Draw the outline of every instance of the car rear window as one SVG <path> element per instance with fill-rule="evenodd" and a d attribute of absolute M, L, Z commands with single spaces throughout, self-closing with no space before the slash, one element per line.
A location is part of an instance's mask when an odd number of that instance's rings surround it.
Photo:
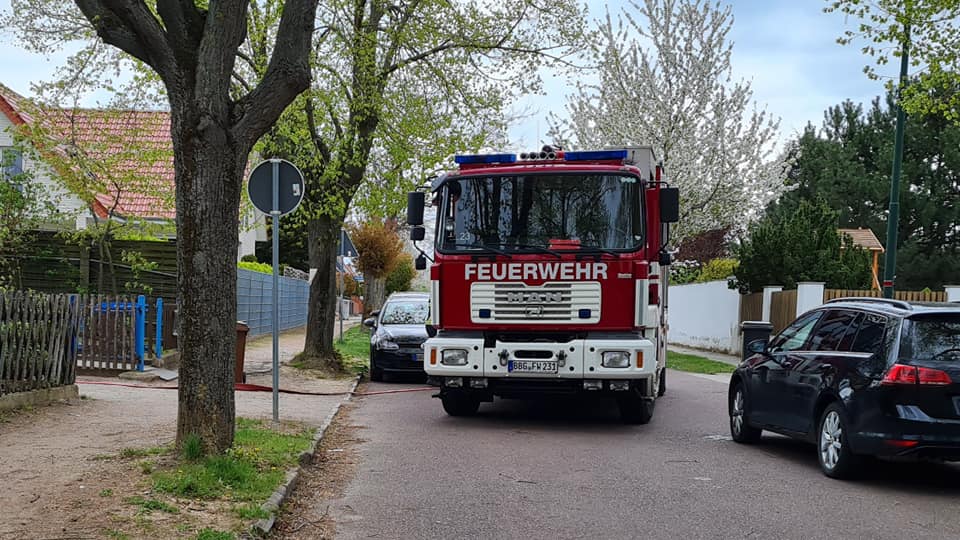
<path fill-rule="evenodd" d="M 411 301 L 396 301 L 388 302 L 382 310 L 381 319 L 381 324 L 424 324 L 429 316 L 429 303 L 424 301 L 409 300 Z"/>
<path fill-rule="evenodd" d="M 960 363 L 960 314 L 930 314 L 910 317 L 904 321 L 899 352 L 898 356 L 901 363 L 921 362 L 935 362 Z"/>

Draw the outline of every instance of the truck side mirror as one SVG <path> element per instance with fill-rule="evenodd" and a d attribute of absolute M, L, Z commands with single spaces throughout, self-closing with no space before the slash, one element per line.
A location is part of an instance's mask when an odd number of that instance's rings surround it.
<path fill-rule="evenodd" d="M 427 264 L 426 257 L 422 254 L 415 259 L 415 270 L 424 270 L 427 268 Z"/>
<path fill-rule="evenodd" d="M 413 226 L 410 230 L 410 239 L 413 241 L 420 241 L 424 240 L 425 236 L 425 228 L 422 226 Z"/>
<path fill-rule="evenodd" d="M 408 225 L 415 227 L 423 225 L 425 201 L 425 193 L 421 191 L 408 192 L 407 219 Z"/>
<path fill-rule="evenodd" d="M 662 223 L 677 223 L 680 217 L 679 198 L 679 188 L 662 188 L 660 191 L 660 218 Z"/>
<path fill-rule="evenodd" d="M 664 251 L 659 254 L 659 262 L 658 260 L 660 266 L 668 266 L 672 264 L 672 255 L 668 252 Z"/>

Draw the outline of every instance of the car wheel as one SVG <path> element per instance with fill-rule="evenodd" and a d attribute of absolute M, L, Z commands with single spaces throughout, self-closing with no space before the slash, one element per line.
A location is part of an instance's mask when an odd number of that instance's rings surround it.
<path fill-rule="evenodd" d="M 859 457 L 852 453 L 849 447 L 849 436 L 845 414 L 841 406 L 836 403 L 831 403 L 824 411 L 820 418 L 818 436 L 817 450 L 819 464 L 823 473 L 829 477 L 839 479 L 852 477 L 860 465 Z"/>
<path fill-rule="evenodd" d="M 762 434 L 762 430 L 749 424 L 747 415 L 748 407 L 748 401 L 742 383 L 737 383 L 729 400 L 728 406 L 730 421 L 730 430 L 732 439 L 736 442 L 744 444 L 754 443 L 759 441 Z"/>
<path fill-rule="evenodd" d="M 373 351 L 371 348 L 370 357 L 370 369 L 369 374 L 370 380 L 375 382 L 379 382 L 383 381 L 383 370 L 380 368 L 378 368 L 375 360 Z"/>
<path fill-rule="evenodd" d="M 653 399 L 644 399 L 634 396 L 619 398 L 618 403 L 621 419 L 624 423 L 631 424 L 648 424 L 652 418 L 654 411 L 655 403 Z"/>
<path fill-rule="evenodd" d="M 474 415 L 479 411 L 480 399 L 460 392 L 448 391 L 441 396 L 443 407 L 446 413 L 451 416 L 470 416 Z"/>
<path fill-rule="evenodd" d="M 661 368 L 657 396 L 660 397 L 664 396 L 666 391 L 666 367 Z"/>

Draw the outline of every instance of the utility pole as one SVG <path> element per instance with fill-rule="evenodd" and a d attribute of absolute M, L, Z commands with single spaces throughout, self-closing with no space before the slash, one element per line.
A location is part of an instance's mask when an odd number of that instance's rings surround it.
<path fill-rule="evenodd" d="M 904 31 L 904 39 L 901 45 L 901 59 L 899 80 L 897 92 L 897 115 L 893 164 L 892 170 L 887 232 L 887 239 L 884 270 L 883 293 L 884 298 L 893 298 L 897 250 L 899 211 L 899 189 L 904 141 L 905 112 L 902 106 L 902 98 L 904 89 L 907 83 L 910 39 L 910 26 L 906 23 Z"/>

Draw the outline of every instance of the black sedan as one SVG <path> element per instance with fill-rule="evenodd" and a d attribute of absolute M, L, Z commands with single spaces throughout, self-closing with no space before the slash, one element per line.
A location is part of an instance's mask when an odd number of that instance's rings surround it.
<path fill-rule="evenodd" d="M 425 293 L 393 293 L 387 300 L 381 310 L 373 312 L 371 317 L 362 323 L 372 330 L 370 341 L 370 379 L 374 381 L 382 381 L 385 373 L 407 373 L 424 375 L 422 343 L 427 339 L 425 323 L 429 315 L 429 295 Z"/>
<path fill-rule="evenodd" d="M 815 443 L 821 469 L 828 476 L 838 478 L 854 475 L 864 456 L 925 458 L 960 461 L 960 306 L 953 304 L 922 305 L 890 300 L 864 298 L 835 300 L 803 315 L 768 343 L 762 340 L 748 344 L 749 354 L 731 377 L 729 392 L 729 415 L 732 438 L 739 443 L 757 443 L 763 429 Z"/>

